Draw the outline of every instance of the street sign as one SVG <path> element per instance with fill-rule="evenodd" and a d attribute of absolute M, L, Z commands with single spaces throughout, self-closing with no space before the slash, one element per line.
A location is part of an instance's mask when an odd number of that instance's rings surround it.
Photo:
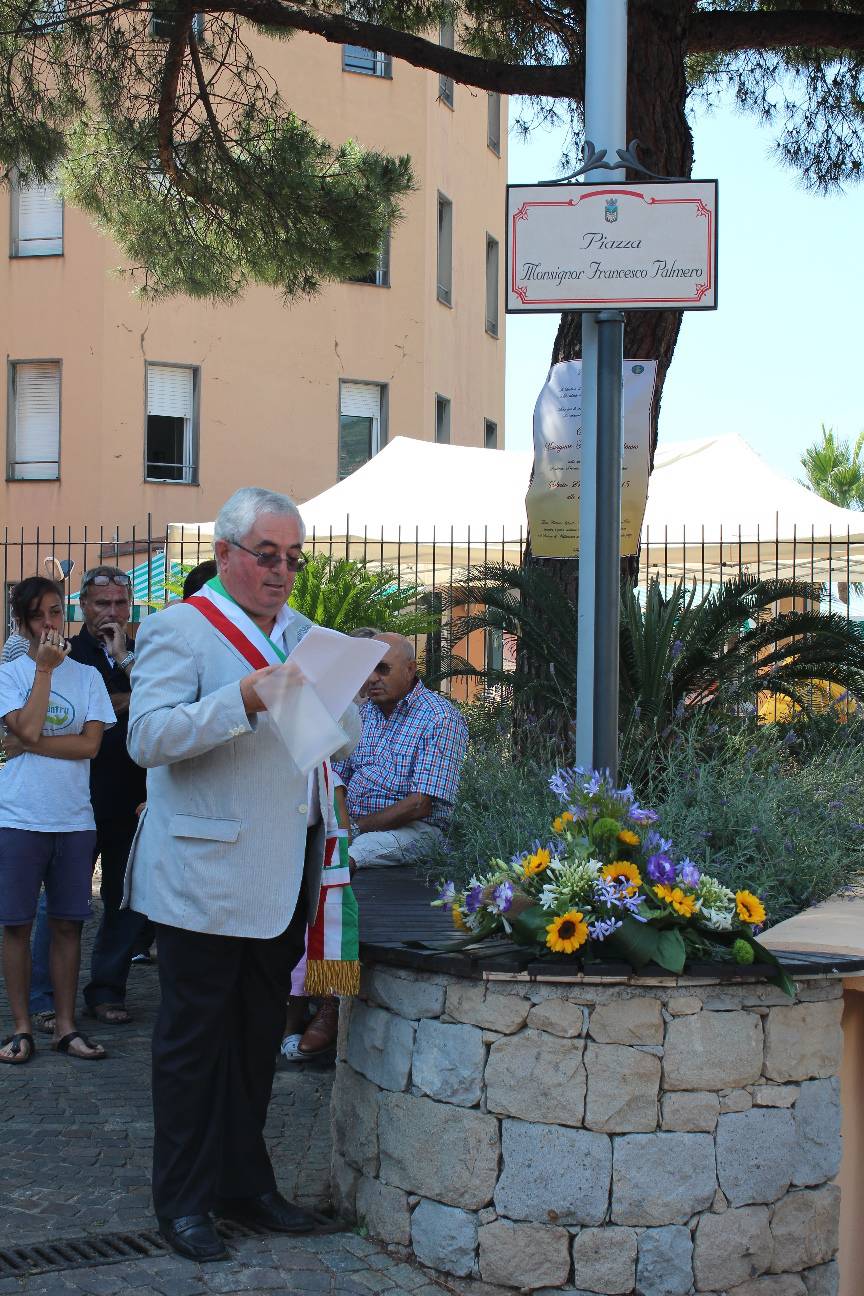
<path fill-rule="evenodd" d="M 520 313 L 609 310 L 711 310 L 717 306 L 717 181 L 613 184 L 609 182 L 556 185 L 509 185 L 507 195 L 507 312 Z"/>
<path fill-rule="evenodd" d="M 526 500 L 533 556 L 572 559 L 579 557 L 580 517 L 580 492 L 582 473 L 582 360 L 572 360 L 553 364 L 534 409 L 534 469 Z M 623 451 L 621 470 L 620 550 L 622 557 L 637 554 L 648 491 L 650 443 L 650 418 L 656 380 L 657 361 L 627 359 L 623 366 Z"/>

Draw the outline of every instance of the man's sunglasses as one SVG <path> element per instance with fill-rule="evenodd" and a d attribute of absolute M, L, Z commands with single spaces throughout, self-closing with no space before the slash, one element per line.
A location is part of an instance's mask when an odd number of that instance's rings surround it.
<path fill-rule="evenodd" d="M 301 555 L 296 556 L 291 554 L 281 555 L 277 553 L 262 552 L 251 549 L 235 541 L 228 541 L 228 543 L 255 557 L 257 565 L 268 570 L 277 570 L 284 562 L 289 572 L 296 572 L 302 570 L 307 564 L 307 559 Z"/>
<path fill-rule="evenodd" d="M 119 575 L 111 575 L 99 574 L 84 581 L 82 585 L 82 591 L 92 585 L 101 587 L 105 587 L 111 584 L 116 585 L 128 591 L 131 589 L 131 582 L 128 577 Z"/>

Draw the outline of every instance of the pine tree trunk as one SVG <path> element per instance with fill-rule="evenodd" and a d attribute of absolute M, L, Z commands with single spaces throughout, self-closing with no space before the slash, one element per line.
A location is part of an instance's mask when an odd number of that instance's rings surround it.
<path fill-rule="evenodd" d="M 685 65 L 690 0 L 629 0 L 627 138 L 622 147 L 635 137 L 641 142 L 640 159 L 652 171 L 662 176 L 690 177 L 693 163 L 692 137 L 685 113 L 686 94 Z M 645 311 L 626 314 L 624 342 L 624 357 L 658 360 L 657 384 L 651 418 L 650 458 L 653 466 L 661 394 L 680 329 L 681 311 Z M 514 720 L 518 744 L 523 750 L 539 731 L 551 738 L 564 754 L 572 748 L 572 725 L 575 720 L 575 697 L 571 711 L 544 712 L 542 703 L 517 701 Z M 528 538 L 524 560 L 526 566 L 542 562 L 545 571 L 559 583 L 564 596 L 575 602 L 578 596 L 578 560 L 534 559 Z M 570 312 L 562 315 L 553 350 L 552 363 L 581 357 L 581 314 Z M 536 661 L 520 646 L 517 669 L 533 678 L 547 668 L 543 661 Z M 637 559 L 625 559 L 622 564 L 622 579 L 635 580 Z M 639 179 L 632 172 L 627 179 Z"/>

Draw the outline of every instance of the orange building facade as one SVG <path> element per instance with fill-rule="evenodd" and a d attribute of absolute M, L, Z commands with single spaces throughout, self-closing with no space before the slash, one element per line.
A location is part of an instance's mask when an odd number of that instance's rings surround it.
<path fill-rule="evenodd" d="M 7 467 L 1 521 L 11 538 L 39 527 L 77 535 L 102 527 L 124 538 L 150 521 L 157 535 L 171 521 L 205 521 L 239 485 L 260 484 L 287 491 L 301 502 L 327 488 L 396 435 L 499 448 L 504 445 L 504 201 L 506 177 L 506 100 L 442 81 L 438 76 L 358 50 L 299 36 L 291 42 L 264 42 L 261 61 L 280 81 L 289 104 L 331 142 L 353 137 L 362 145 L 411 155 L 419 188 L 408 197 L 374 282 L 330 284 L 314 299 L 285 306 L 276 291 L 255 287 L 230 307 L 178 298 L 152 305 L 131 297 L 128 283 L 113 272 L 123 257 L 82 212 L 54 203 L 50 190 L 0 193 L 0 245 L 10 249 L 0 264 L 0 335 L 8 369 L 0 416 L 5 431 Z"/>

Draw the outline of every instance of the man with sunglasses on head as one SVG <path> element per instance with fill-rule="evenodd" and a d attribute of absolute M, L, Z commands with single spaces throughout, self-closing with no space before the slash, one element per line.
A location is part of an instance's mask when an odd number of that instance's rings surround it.
<path fill-rule="evenodd" d="M 135 947 L 147 922 L 140 914 L 121 908 L 124 875 L 137 824 L 136 809 L 145 798 L 145 773 L 129 756 L 126 745 L 132 669 L 135 659 L 134 642 L 126 632 L 133 608 L 130 575 L 113 565 L 98 565 L 84 572 L 78 597 L 85 625 L 71 641 L 70 657 L 97 669 L 106 685 L 118 722 L 106 731 L 100 751 L 91 763 L 90 790 L 97 832 L 95 855 L 100 857 L 103 912 L 91 955 L 90 980 L 82 992 L 89 1014 L 105 1025 L 123 1025 L 133 1020 L 125 1005 L 127 980 Z"/>
<path fill-rule="evenodd" d="M 156 924 L 162 997 L 153 1040 L 154 1159 L 153 1197 L 161 1234 L 176 1252 L 198 1262 L 224 1259 L 229 1255 L 213 1223 L 215 1215 L 286 1233 L 310 1232 L 316 1218 L 279 1194 L 263 1133 L 294 966 L 303 954 L 306 924 L 316 917 L 326 833 L 321 795 L 292 760 L 255 687 L 287 657 L 312 624 L 286 605 L 302 558 L 305 531 L 297 508 L 289 497 L 256 487 L 237 491 L 220 510 L 214 528 L 217 574 L 191 599 L 148 617 L 139 631 L 128 740 L 132 757 L 148 769 L 147 800 L 127 870 L 126 901 Z M 353 703 L 341 721 L 348 740 L 338 755 L 348 755 L 359 735 L 359 716 Z"/>

